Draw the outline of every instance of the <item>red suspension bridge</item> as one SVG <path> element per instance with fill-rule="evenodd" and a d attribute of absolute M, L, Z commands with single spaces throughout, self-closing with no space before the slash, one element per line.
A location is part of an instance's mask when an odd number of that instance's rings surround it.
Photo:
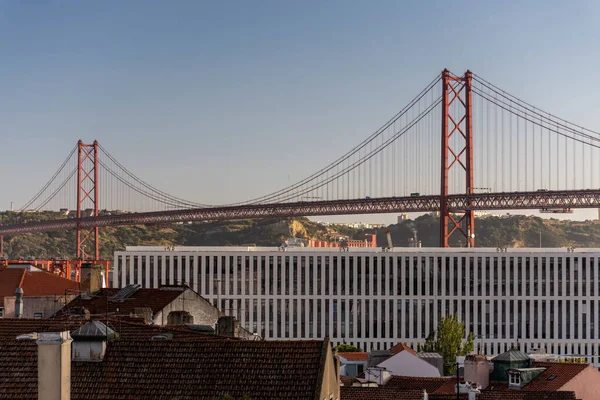
<path fill-rule="evenodd" d="M 440 211 L 440 246 L 448 247 L 451 235 L 460 235 L 469 246 L 475 246 L 474 211 L 532 209 L 559 212 L 576 208 L 600 208 L 600 174 L 596 174 L 600 161 L 600 134 L 559 118 L 509 94 L 469 71 L 459 77 L 445 70 L 405 107 L 371 135 L 334 162 L 294 184 L 272 193 L 246 201 L 224 205 L 208 205 L 185 200 L 166 193 L 138 178 L 97 142 L 86 144 L 80 141 L 49 181 L 21 210 L 75 210 L 75 217 L 0 226 L 0 235 L 7 235 L 73 229 L 77 232 L 77 258 L 97 260 L 99 256 L 98 229 L 107 226 L 251 218 Z M 116 214 L 101 210 L 128 210 Z"/>

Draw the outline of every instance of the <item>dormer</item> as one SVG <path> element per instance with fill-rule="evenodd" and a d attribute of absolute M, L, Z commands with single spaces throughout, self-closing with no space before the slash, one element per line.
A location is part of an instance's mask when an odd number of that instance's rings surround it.
<path fill-rule="evenodd" d="M 72 357 L 73 361 L 102 361 L 106 350 L 107 342 L 117 337 L 116 332 L 112 329 L 99 321 L 90 321 L 70 334 L 73 339 L 72 350 Z"/>
<path fill-rule="evenodd" d="M 513 348 L 497 356 L 492 360 L 494 368 L 492 374 L 492 379 L 499 381 L 508 381 L 508 376 L 507 371 L 511 370 L 526 369 L 531 367 L 531 358 L 517 349 Z"/>
<path fill-rule="evenodd" d="M 520 368 L 516 369 L 511 369 L 507 370 L 508 380 L 508 384 L 509 388 L 514 389 L 518 389 L 522 388 L 528 384 L 536 378 L 543 372 L 547 369 L 545 368 Z"/>

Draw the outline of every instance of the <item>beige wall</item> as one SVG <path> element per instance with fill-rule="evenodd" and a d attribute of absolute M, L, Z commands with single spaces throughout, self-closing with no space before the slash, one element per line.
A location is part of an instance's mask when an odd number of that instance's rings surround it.
<path fill-rule="evenodd" d="M 179 311 L 185 311 L 193 316 L 193 323 L 196 324 L 209 325 L 214 327 L 220 315 L 219 311 L 209 302 L 196 293 L 192 289 L 187 289 L 179 296 L 162 310 L 155 314 L 154 319 L 154 323 L 160 325 L 166 325 L 168 322 L 168 316 L 170 312 Z"/>
<path fill-rule="evenodd" d="M 590 365 L 577 375 L 565 385 L 559 389 L 563 391 L 574 391 L 577 399 L 584 400 L 595 400 L 600 399 L 600 372 Z"/>
<path fill-rule="evenodd" d="M 329 400 L 331 395 L 336 400 L 340 400 L 340 387 L 339 370 L 340 366 L 337 357 L 334 357 L 330 345 L 328 347 L 326 362 L 324 368 L 323 379 L 320 397 L 321 400 Z"/>
<path fill-rule="evenodd" d="M 59 296 L 23 296 L 23 313 L 22 318 L 34 318 L 35 313 L 43 313 L 42 318 L 49 318 L 56 312 L 63 308 L 66 304 L 78 296 L 75 295 L 63 295 Z M 4 318 L 15 318 L 15 307 L 16 297 L 14 296 L 4 297 Z"/>
<path fill-rule="evenodd" d="M 38 342 L 38 400 L 70 400 L 71 370 L 71 344 L 72 340 L 68 331 L 64 332 L 47 332 L 41 333 Z"/>

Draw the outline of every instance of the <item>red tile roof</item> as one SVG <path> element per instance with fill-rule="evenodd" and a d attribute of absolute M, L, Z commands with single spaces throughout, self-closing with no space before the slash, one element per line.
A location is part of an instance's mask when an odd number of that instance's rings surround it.
<path fill-rule="evenodd" d="M 146 340 L 158 334 L 173 333 L 173 340 L 188 340 L 225 339 L 224 337 L 204 333 L 192 330 L 184 325 L 163 327 L 155 325 L 146 324 L 138 320 L 116 319 L 112 319 L 108 321 L 108 326 L 118 333 L 120 339 L 133 340 Z M 14 340 L 17 336 L 35 332 L 64 331 L 66 330 L 73 331 L 88 322 L 81 319 L 64 320 L 51 319 L 47 320 L 33 319 L 0 319 L 0 340 Z M 106 323 L 105 319 L 99 321 Z"/>
<path fill-rule="evenodd" d="M 142 399 L 173 400 L 192 400 L 218 398 L 230 393 L 235 399 L 248 394 L 252 399 L 319 399 L 321 369 L 330 346 L 329 341 L 187 341 L 182 342 L 166 341 L 116 341 L 108 342 L 103 362 L 72 362 L 71 400 L 135 400 Z M 0 341 L 0 365 L 7 366 L 0 375 L 0 399 L 13 399 L 32 400 L 37 399 L 37 345 L 34 340 L 20 341 Z"/>
<path fill-rule="evenodd" d="M 547 369 L 538 376 L 531 382 L 521 389 L 523 391 L 558 391 L 566 384 L 586 368 L 594 368 L 588 364 L 549 362 L 533 362 L 532 367 Z M 508 386 L 508 382 L 502 381 L 492 381 L 485 391 L 511 391 Z M 600 378 L 600 371 L 598 374 Z"/>
<path fill-rule="evenodd" d="M 406 351 L 414 355 L 418 355 L 417 354 L 414 350 L 407 346 L 403 343 L 399 343 L 391 348 L 390 351 L 394 355 L 399 353 L 403 351 Z"/>
<path fill-rule="evenodd" d="M 570 363 L 548 362 L 534 362 L 532 367 L 541 367 L 548 368 L 531 382 L 524 387 L 523 390 L 530 391 L 557 391 L 585 369 L 588 368 L 594 368 L 588 364 Z M 598 372 L 598 376 L 600 377 L 600 372 Z"/>
<path fill-rule="evenodd" d="M 366 352 L 339 352 L 341 353 L 336 353 L 340 356 L 349 361 L 368 361 L 368 353 Z"/>
<path fill-rule="evenodd" d="M 388 382 L 384 386 L 391 389 L 399 391 L 404 390 L 421 390 L 419 391 L 427 390 L 428 393 L 442 393 L 447 392 L 448 381 L 453 388 L 454 381 L 453 378 L 442 377 L 438 378 L 430 377 L 419 377 L 397 376 L 392 376 Z M 454 393 L 454 389 L 452 389 L 452 393 Z"/>
<path fill-rule="evenodd" d="M 512 390 L 510 391 L 499 392 L 483 391 L 476 400 L 577 400 L 574 391 L 524 391 Z M 434 396 L 435 397 L 430 397 L 430 400 L 442 400 Z"/>
<path fill-rule="evenodd" d="M 391 391 L 384 387 L 340 387 L 340 400 L 416 400 L 422 400 L 423 396 L 423 390 Z"/>
<path fill-rule="evenodd" d="M 75 310 L 74 309 L 83 307 L 89 310 L 90 314 L 98 316 L 107 314 L 108 308 L 108 314 L 117 315 L 117 308 L 119 315 L 130 315 L 137 308 L 150 308 L 155 315 L 182 294 L 188 287 L 181 286 L 179 287 L 165 287 L 158 289 L 140 289 L 124 301 L 120 302 L 114 302 L 107 299 L 117 293 L 120 289 L 116 288 L 104 289 L 87 299 L 80 296 L 74 299 L 56 314 L 60 319 Z"/>
<path fill-rule="evenodd" d="M 32 272 L 25 268 L 10 268 L 4 267 L 0 269 L 0 304 L 2 304 L 5 297 L 15 296 L 15 289 L 22 287 L 24 296 L 54 296 L 65 295 L 65 291 L 79 290 L 79 283 L 71 280 L 66 279 L 42 270 Z"/>
<path fill-rule="evenodd" d="M 340 380 L 341 384 L 348 387 L 352 386 L 355 382 L 358 382 L 357 378 L 352 376 L 342 376 L 344 375 L 340 376 Z"/>
<path fill-rule="evenodd" d="M 420 382 L 414 386 L 431 386 L 428 388 L 424 387 L 418 390 L 404 385 L 393 387 L 388 384 L 378 387 L 346 387 L 342 386 L 340 389 L 340 400 L 392 400 L 396 399 L 419 400 L 423 398 L 423 388 L 427 391 L 429 400 L 452 400 L 456 399 L 456 394 L 454 390 L 454 379 L 445 378 L 453 385 L 444 384 L 436 389 L 436 385 L 431 382 L 422 381 L 426 378 L 413 378 Z M 483 391 L 478 395 L 477 400 L 577 400 L 574 392 L 570 391 L 533 391 L 512 390 L 508 391 Z M 468 399 L 467 393 L 458 395 L 460 399 Z M 449 386 L 453 386 L 451 391 L 446 390 Z"/>

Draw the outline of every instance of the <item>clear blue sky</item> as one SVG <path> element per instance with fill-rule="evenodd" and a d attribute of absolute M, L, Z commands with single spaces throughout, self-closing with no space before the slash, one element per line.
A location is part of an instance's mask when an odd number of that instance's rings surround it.
<path fill-rule="evenodd" d="M 0 1 L 0 117 L 2 132 L 0 167 L 0 209 L 22 204 L 40 189 L 78 139 L 97 140 L 131 170 L 146 181 L 177 196 L 204 203 L 225 203 L 264 194 L 296 181 L 333 160 L 367 136 L 402 107 L 446 66 L 459 74 L 468 68 L 505 89 L 539 107 L 599 131 L 600 2 L 596 1 L 424 1 L 239 1 L 219 2 L 197 1 L 47 1 Z"/>

